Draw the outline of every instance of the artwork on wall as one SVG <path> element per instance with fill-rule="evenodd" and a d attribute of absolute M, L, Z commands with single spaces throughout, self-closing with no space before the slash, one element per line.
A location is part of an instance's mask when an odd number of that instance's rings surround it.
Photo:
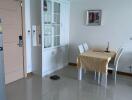
<path fill-rule="evenodd" d="M 87 16 L 86 20 L 86 24 L 89 26 L 96 26 L 101 25 L 101 19 L 102 11 L 100 10 L 89 10 L 88 9 L 87 14 L 86 18 Z"/>

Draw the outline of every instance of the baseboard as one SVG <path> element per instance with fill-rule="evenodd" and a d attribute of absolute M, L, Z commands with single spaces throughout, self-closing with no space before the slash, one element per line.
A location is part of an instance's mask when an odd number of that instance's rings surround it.
<path fill-rule="evenodd" d="M 120 75 L 131 76 L 132 78 L 132 73 L 122 72 L 118 71 L 117 73 Z M 69 66 L 77 67 L 77 64 L 75 63 L 69 63 Z M 107 71 L 110 73 L 112 73 L 112 70 Z"/>
<path fill-rule="evenodd" d="M 56 68 L 52 70 L 46 71 L 48 72 L 43 72 L 42 77 L 44 77 L 53 73 L 61 69 L 62 69 L 68 65 L 69 64 L 64 64 L 64 66 L 61 66 Z"/>
<path fill-rule="evenodd" d="M 67 65 L 73 66 L 77 66 L 77 64 L 75 63 L 71 63 L 71 62 Z"/>
<path fill-rule="evenodd" d="M 30 78 L 34 75 L 33 72 L 29 72 L 31 73 L 27 73 L 26 78 Z"/>
<path fill-rule="evenodd" d="M 129 76 L 132 77 L 132 73 L 122 72 L 118 71 L 117 73 L 121 75 Z"/>
<path fill-rule="evenodd" d="M 38 76 L 42 76 L 42 70 L 40 71 L 41 70 L 37 70 L 33 71 L 33 74 Z"/>

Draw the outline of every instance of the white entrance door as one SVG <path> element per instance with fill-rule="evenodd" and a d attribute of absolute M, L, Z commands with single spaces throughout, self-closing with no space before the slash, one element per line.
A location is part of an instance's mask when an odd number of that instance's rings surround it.
<path fill-rule="evenodd" d="M 19 79 L 23 78 L 23 47 L 19 47 L 18 42 L 19 44 L 19 36 L 22 35 L 21 26 L 21 8 L 19 0 L 0 0 L 0 16 L 2 20 L 3 29 L 3 33 L 4 37 L 3 38 L 4 54 L 5 73 L 5 78 L 6 84 L 12 82 L 13 82 Z"/>

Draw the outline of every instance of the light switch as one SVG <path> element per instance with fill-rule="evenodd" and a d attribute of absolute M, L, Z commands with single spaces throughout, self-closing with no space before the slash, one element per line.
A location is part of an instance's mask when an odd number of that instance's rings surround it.
<path fill-rule="evenodd" d="M 36 34 L 37 36 L 36 31 L 36 25 L 33 25 L 32 28 L 32 42 L 33 46 L 37 46 L 37 37 Z"/>
<path fill-rule="evenodd" d="M 39 26 L 33 25 L 32 28 L 32 40 L 33 46 L 40 46 L 41 44 L 41 27 Z"/>

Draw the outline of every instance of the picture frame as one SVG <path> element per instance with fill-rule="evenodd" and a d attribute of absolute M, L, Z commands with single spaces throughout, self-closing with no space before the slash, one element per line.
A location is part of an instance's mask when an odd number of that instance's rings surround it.
<path fill-rule="evenodd" d="M 101 24 L 102 10 L 87 10 L 86 23 L 86 25 L 91 26 L 100 26 Z"/>

